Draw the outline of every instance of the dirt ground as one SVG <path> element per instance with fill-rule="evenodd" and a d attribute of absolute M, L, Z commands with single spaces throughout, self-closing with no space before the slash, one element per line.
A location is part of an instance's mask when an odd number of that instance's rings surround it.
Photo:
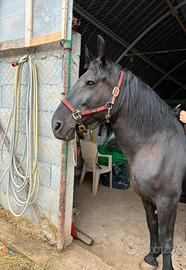
<path fill-rule="evenodd" d="M 0 214 L 0 235 L 1 247 L 4 243 L 5 246 L 14 251 L 14 257 L 9 257 L 8 255 L 0 253 L 0 270 L 114 270 L 116 269 L 103 262 L 101 258 L 91 253 L 79 245 L 74 241 L 71 245 L 67 247 L 62 251 L 57 250 L 56 246 L 49 246 L 47 242 L 40 241 L 42 239 L 33 238 L 32 229 L 31 225 L 29 228 L 29 233 L 25 233 L 22 229 L 20 230 L 21 221 L 14 220 L 14 223 L 12 218 L 7 220 L 12 222 L 7 222 Z M 6 218 L 6 214 L 2 216 Z M 14 226 L 17 224 L 20 226 Z M 3 213 L 3 210 L 0 212 Z"/>
<path fill-rule="evenodd" d="M 41 270 L 41 268 L 36 265 L 27 258 L 20 254 L 14 252 L 14 256 L 11 257 L 6 254 L 2 254 L 0 251 L 0 270 Z"/>
<path fill-rule="evenodd" d="M 92 183 L 88 176 L 83 183 L 82 187 L 75 186 L 75 204 L 79 212 L 75 219 L 76 227 L 94 240 L 94 245 L 88 246 L 80 242 L 78 243 L 89 251 L 98 256 L 109 265 L 118 270 L 139 270 L 139 264 L 143 259 L 144 255 L 148 254 L 149 240 L 149 236 L 143 207 L 139 197 L 131 189 L 127 190 L 110 189 L 100 184 L 97 196 L 91 196 L 91 187 Z M 175 270 L 186 270 L 186 204 L 179 204 L 179 205 L 176 225 L 175 230 L 175 238 L 174 243 L 173 259 Z M 159 269 L 161 269 L 161 258 L 159 258 Z"/>

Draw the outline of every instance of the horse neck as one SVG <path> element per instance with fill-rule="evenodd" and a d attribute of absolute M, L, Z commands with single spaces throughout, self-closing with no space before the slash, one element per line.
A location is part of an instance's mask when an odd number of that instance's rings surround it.
<path fill-rule="evenodd" d="M 175 125 L 173 115 L 170 110 L 168 106 L 144 83 L 133 74 L 129 71 L 125 71 L 125 80 L 122 86 L 121 91 L 111 123 L 113 130 L 120 146 L 123 151 L 125 151 L 128 156 L 134 156 L 136 152 L 156 134 L 160 131 L 160 133 L 166 130 L 175 129 Z"/>

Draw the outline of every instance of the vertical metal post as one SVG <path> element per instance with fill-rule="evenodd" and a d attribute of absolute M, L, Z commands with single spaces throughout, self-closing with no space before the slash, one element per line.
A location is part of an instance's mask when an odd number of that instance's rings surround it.
<path fill-rule="evenodd" d="M 72 19 L 70 20 L 72 12 L 72 6 L 73 1 L 71 0 L 64 0 L 62 16 L 65 14 L 65 19 L 63 16 L 62 19 L 62 29 L 64 26 L 64 30 L 62 30 L 62 36 L 64 51 L 64 60 L 63 79 L 63 83 L 64 95 L 68 94 L 70 90 L 70 79 L 71 61 L 72 39 L 71 40 L 72 34 L 71 30 L 72 26 Z M 59 208 L 58 231 L 58 240 L 57 244 L 58 250 L 62 250 L 64 248 L 65 244 L 65 236 L 64 232 L 65 226 L 65 216 L 66 188 L 67 171 L 68 159 L 68 143 L 66 142 L 62 142 L 61 155 L 61 172 L 60 185 L 59 204 Z M 69 38 L 69 40 L 66 39 Z M 67 10 L 68 7 L 68 12 Z"/>

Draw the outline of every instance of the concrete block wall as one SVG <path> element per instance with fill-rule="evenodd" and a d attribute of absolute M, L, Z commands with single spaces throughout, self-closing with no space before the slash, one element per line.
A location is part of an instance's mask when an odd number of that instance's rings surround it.
<path fill-rule="evenodd" d="M 61 99 L 61 94 L 63 90 L 63 72 L 64 50 L 58 41 L 57 43 L 46 44 L 30 50 L 31 55 L 36 64 L 38 72 L 39 88 L 39 149 L 38 164 L 39 170 L 40 188 L 36 203 L 56 227 L 58 223 L 59 186 L 60 184 L 61 164 L 61 146 L 62 142 L 54 138 L 51 128 L 51 120 L 53 113 Z M 3 128 L 6 129 L 12 105 L 13 91 L 13 85 L 15 70 L 11 65 L 11 62 L 18 59 L 25 54 L 25 50 L 13 50 L 15 51 L 4 52 L 0 52 L 0 122 Z M 25 109 L 25 96 L 27 89 L 27 82 L 28 78 L 26 64 L 25 66 L 22 79 L 21 106 L 21 116 L 23 117 L 20 126 L 20 140 L 18 146 L 18 152 L 21 158 L 23 151 L 23 143 L 25 136 L 24 131 L 25 121 L 24 123 Z M 73 86 L 78 77 L 79 71 L 80 43 L 80 35 L 74 32 L 73 39 L 72 61 L 71 74 L 71 85 Z M 0 184 L 0 205 L 7 209 L 6 187 L 8 175 L 7 174 Z M 5 165 L 0 158 L 0 176 L 1 176 L 8 163 L 9 155 L 5 146 L 3 153 Z M 34 210 L 29 209 L 25 214 L 30 220 L 37 222 Z M 73 195 L 73 181 L 71 174 L 70 179 L 71 183 L 68 183 L 70 186 L 69 194 L 72 205 Z M 73 172 L 73 164 L 69 163 L 71 167 L 69 171 Z M 70 221 L 71 213 L 66 213 L 68 214 Z M 67 212 L 70 210 L 70 204 L 67 210 Z M 2 136 L 0 136 L 0 143 L 2 140 Z"/>

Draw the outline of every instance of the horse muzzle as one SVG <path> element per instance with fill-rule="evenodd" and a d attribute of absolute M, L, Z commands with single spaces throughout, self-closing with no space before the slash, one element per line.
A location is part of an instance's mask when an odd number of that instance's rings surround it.
<path fill-rule="evenodd" d="M 57 139 L 62 140 L 68 141 L 74 138 L 75 134 L 75 125 L 73 120 L 71 121 L 62 121 L 58 119 L 55 118 L 55 115 L 52 119 L 52 127 L 53 133 L 54 135 Z"/>
<path fill-rule="evenodd" d="M 56 138 L 60 140 L 66 141 L 70 141 L 70 140 L 74 139 L 75 135 L 75 128 L 70 128 L 69 130 L 65 130 L 65 132 L 60 128 L 58 123 L 56 123 L 55 127 L 54 125 L 53 133 L 55 137 Z"/>

